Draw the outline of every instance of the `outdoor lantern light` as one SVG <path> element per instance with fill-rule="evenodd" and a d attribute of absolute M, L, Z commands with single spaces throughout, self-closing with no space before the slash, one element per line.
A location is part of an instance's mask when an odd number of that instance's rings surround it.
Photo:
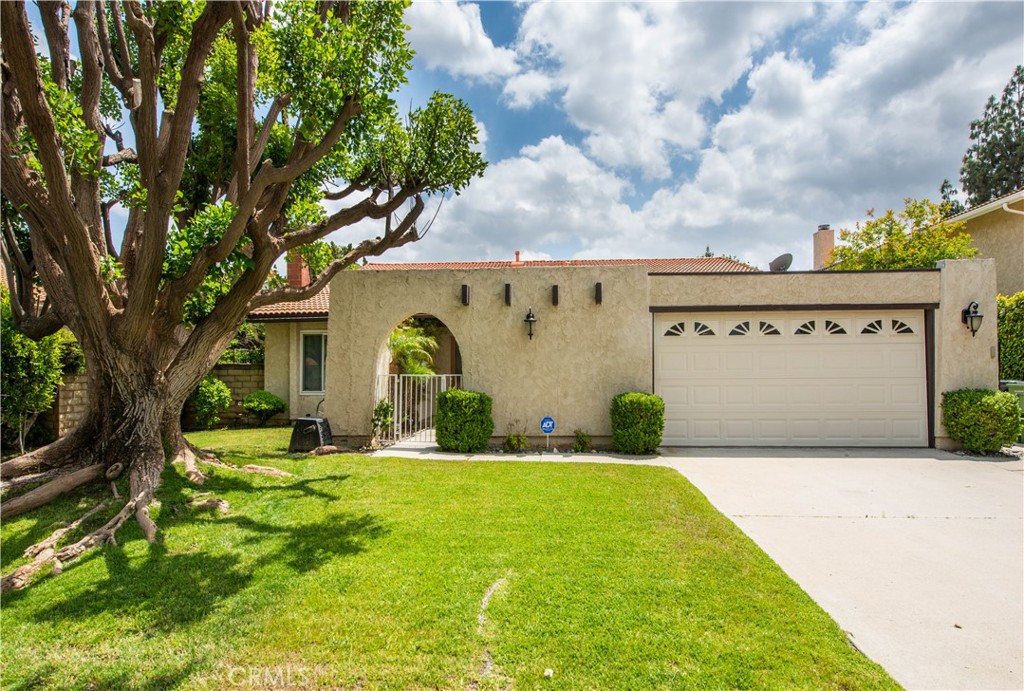
<path fill-rule="evenodd" d="M 530 307 L 524 320 L 528 327 L 528 333 L 530 340 L 532 340 L 534 324 L 537 322 L 537 319 L 533 313 Z"/>
<path fill-rule="evenodd" d="M 982 323 L 983 316 L 979 311 L 979 305 L 976 301 L 972 301 L 967 307 L 962 310 L 962 321 L 971 332 L 974 338 Z"/>

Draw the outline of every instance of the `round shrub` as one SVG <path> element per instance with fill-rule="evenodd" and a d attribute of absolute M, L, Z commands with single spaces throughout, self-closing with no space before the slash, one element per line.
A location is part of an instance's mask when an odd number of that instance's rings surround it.
<path fill-rule="evenodd" d="M 252 393 L 245 397 L 243 401 L 243 408 L 257 419 L 260 426 L 265 425 L 267 421 L 276 414 L 284 412 L 287 408 L 287 404 L 284 400 L 273 394 L 265 390 L 261 390 Z"/>
<path fill-rule="evenodd" d="M 950 437 L 961 443 L 966 450 L 979 452 L 1000 450 L 1004 446 L 1014 443 L 1019 434 L 1021 423 L 1020 403 L 1014 394 L 982 389 L 962 389 L 943 393 L 942 408 L 943 423 Z"/>
<path fill-rule="evenodd" d="M 230 389 L 225 383 L 212 375 L 208 375 L 201 382 L 191 396 L 192 403 L 195 409 L 195 425 L 201 429 L 211 429 L 220 422 L 219 413 L 225 411 L 230 407 L 232 400 Z"/>
<path fill-rule="evenodd" d="M 480 392 L 458 389 L 439 392 L 437 400 L 436 427 L 436 439 L 441 450 L 460 452 L 477 452 L 486 450 L 494 428 L 492 416 L 492 400 L 490 396 Z"/>
<path fill-rule="evenodd" d="M 614 396 L 611 407 L 612 445 L 617 452 L 629 454 L 644 454 L 653 453 L 661 443 L 662 434 L 664 429 L 664 401 L 657 395 L 638 392 L 628 392 Z"/>

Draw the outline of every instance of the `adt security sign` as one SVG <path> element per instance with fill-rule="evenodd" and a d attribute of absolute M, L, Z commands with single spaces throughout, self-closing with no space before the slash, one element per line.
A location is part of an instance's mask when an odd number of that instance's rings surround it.
<path fill-rule="evenodd" d="M 550 435 L 555 429 L 555 421 L 551 416 L 546 416 L 541 420 L 540 427 L 543 434 Z"/>

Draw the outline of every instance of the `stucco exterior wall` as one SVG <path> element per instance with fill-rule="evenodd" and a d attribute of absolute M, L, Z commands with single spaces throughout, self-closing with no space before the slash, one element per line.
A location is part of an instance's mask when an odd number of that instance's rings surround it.
<path fill-rule="evenodd" d="M 293 420 L 299 417 L 313 415 L 317 405 L 324 396 L 320 393 L 314 394 L 303 394 L 300 390 L 300 369 L 301 335 L 305 332 L 328 332 L 328 321 L 294 321 L 290 322 L 270 322 L 266 324 L 265 357 L 265 389 L 287 401 L 289 419 Z M 327 377 L 330 377 L 330 366 L 328 362 Z"/>
<path fill-rule="evenodd" d="M 342 272 L 332 281 L 328 349 L 327 413 L 335 435 L 352 444 L 368 436 L 373 403 L 376 363 L 383 343 L 396 324 L 418 312 L 436 316 L 450 329 L 461 350 L 464 387 L 489 393 L 494 399 L 495 437 L 503 437 L 517 419 L 528 434 L 539 436 L 539 420 L 547 414 L 556 418 L 558 437 L 580 427 L 597 438 L 610 436 L 609 408 L 612 396 L 626 390 L 651 391 L 651 333 L 646 270 L 640 266 L 494 269 Z M 531 306 L 538 320 L 530 341 L 523 319 Z M 596 282 L 603 283 L 603 304 L 595 304 L 594 291 Z M 512 305 L 504 305 L 504 283 L 512 283 Z M 470 305 L 460 302 L 462 284 L 470 285 Z M 552 306 L 552 285 L 559 285 L 559 306 Z"/>
<path fill-rule="evenodd" d="M 979 252 L 979 257 L 994 259 L 996 268 L 996 289 L 999 294 L 1012 295 L 1024 290 L 1024 216 L 1007 212 L 1001 208 L 965 222 L 966 230 L 972 237 L 973 243 Z M 1018 201 L 1009 206 L 1013 209 L 1024 212 L 1024 201 Z"/>
<path fill-rule="evenodd" d="M 942 423 L 941 398 L 943 392 L 964 388 L 996 389 L 998 385 L 998 363 L 996 317 L 996 262 L 992 259 L 942 261 L 940 303 L 935 315 L 935 334 L 936 446 L 940 448 L 953 448 L 958 446 L 949 439 Z M 972 301 L 979 302 L 979 311 L 985 316 L 979 331 L 973 336 L 962 322 L 961 311 Z"/>
<path fill-rule="evenodd" d="M 939 271 L 923 271 L 898 272 L 746 273 L 726 274 L 650 275 L 650 305 L 656 307 L 661 306 L 812 305 L 843 304 L 938 303 L 940 282 Z"/>

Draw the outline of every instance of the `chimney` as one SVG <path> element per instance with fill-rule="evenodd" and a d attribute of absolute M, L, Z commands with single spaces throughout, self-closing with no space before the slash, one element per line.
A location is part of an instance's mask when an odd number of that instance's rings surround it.
<path fill-rule="evenodd" d="M 829 224 L 820 224 L 813 236 L 813 270 L 818 271 L 825 269 L 829 264 L 831 259 L 831 255 L 835 246 L 835 235 Z"/>
<path fill-rule="evenodd" d="M 287 278 L 289 287 L 297 288 L 301 288 L 310 284 L 310 276 L 308 267 L 300 255 L 288 256 L 287 263 Z"/>
<path fill-rule="evenodd" d="M 524 265 L 520 258 L 520 251 L 516 249 L 515 254 L 515 259 L 512 263 L 512 267 L 520 267 Z"/>

